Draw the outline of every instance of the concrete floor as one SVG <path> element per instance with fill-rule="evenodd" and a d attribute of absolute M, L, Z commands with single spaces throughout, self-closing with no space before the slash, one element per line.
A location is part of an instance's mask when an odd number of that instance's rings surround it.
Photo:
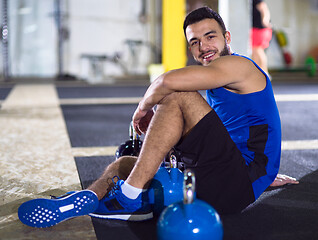
<path fill-rule="evenodd" d="M 0 239 L 155 239 L 155 229 L 156 219 L 143 223 L 130 223 L 118 221 L 91 221 L 90 217 L 85 216 L 70 220 L 48 229 L 36 229 L 25 226 L 18 220 L 17 211 L 20 204 L 28 199 L 60 194 L 70 190 L 85 188 L 100 175 L 104 167 L 114 160 L 113 156 L 118 145 L 128 139 L 128 126 L 133 112 L 147 85 L 139 82 L 137 86 L 130 83 L 117 85 L 89 85 L 75 82 L 69 83 L 40 82 L 34 83 L 19 82 L 12 84 L 0 84 L 0 180 Z M 317 193 L 318 179 L 318 81 L 301 81 L 301 77 L 296 81 L 273 81 L 274 91 L 281 117 L 283 135 L 281 172 L 295 177 L 300 180 L 300 185 L 267 190 L 258 201 L 241 214 L 222 218 L 225 234 L 223 239 L 318 239 L 318 197 Z"/>

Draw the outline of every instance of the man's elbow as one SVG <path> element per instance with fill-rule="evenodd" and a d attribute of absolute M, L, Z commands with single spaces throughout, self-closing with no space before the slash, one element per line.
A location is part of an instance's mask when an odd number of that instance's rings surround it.
<path fill-rule="evenodd" d="M 176 84 L 177 82 L 175 78 L 174 80 L 174 74 L 170 72 L 164 73 L 160 79 L 158 84 L 160 84 L 162 88 L 166 90 L 167 91 L 172 92 L 177 90 L 176 88 Z"/>

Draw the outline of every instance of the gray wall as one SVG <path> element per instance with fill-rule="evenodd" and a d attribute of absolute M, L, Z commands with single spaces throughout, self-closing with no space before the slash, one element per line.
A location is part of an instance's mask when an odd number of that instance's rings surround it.
<path fill-rule="evenodd" d="M 63 68 L 65 72 L 86 79 L 94 79 L 103 82 L 103 78 L 123 76 L 127 73 L 125 69 L 131 74 L 146 74 L 148 65 L 153 61 L 153 53 L 149 45 L 144 44 L 136 48 L 137 56 L 132 56 L 125 39 L 149 41 L 160 51 L 161 47 L 161 0 L 146 0 L 145 15 L 142 15 L 143 0 L 64 0 L 62 8 L 64 14 L 63 25 L 69 34 L 65 37 L 64 45 Z M 13 76 L 38 76 L 51 77 L 56 75 L 58 71 L 57 56 L 57 30 L 54 15 L 54 0 L 9 0 L 10 31 L 10 48 L 11 70 Z M 272 23 L 275 29 L 281 29 L 285 31 L 289 40 L 287 50 L 291 52 L 294 60 L 293 66 L 302 65 L 310 49 L 318 44 L 318 10 L 312 7 L 311 3 L 315 3 L 318 0 L 266 0 L 271 11 Z M 251 54 L 249 42 L 250 16 L 250 0 L 219 0 L 219 11 L 232 35 L 232 47 L 235 52 L 247 55 Z M 121 65 L 108 61 L 99 67 L 103 70 L 103 76 L 97 76 L 87 59 L 82 59 L 81 54 L 112 55 L 118 51 L 121 55 Z M 282 66 L 283 62 L 278 46 L 273 41 L 267 51 L 270 67 L 277 67 Z M 2 71 L 2 58 L 0 62 Z"/>

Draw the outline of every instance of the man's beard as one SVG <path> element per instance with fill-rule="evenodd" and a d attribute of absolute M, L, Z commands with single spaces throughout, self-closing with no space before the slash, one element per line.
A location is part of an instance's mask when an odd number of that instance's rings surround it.
<path fill-rule="evenodd" d="M 223 49 L 220 53 L 220 56 L 225 56 L 230 55 L 230 51 L 229 47 L 226 42 L 225 40 L 225 44 Z"/>
<path fill-rule="evenodd" d="M 220 53 L 220 57 L 222 56 L 226 56 L 231 54 L 230 49 L 227 43 L 226 42 L 225 40 L 224 47 Z M 198 65 L 202 65 L 202 63 L 200 61 L 196 60 L 194 61 L 196 61 Z"/>

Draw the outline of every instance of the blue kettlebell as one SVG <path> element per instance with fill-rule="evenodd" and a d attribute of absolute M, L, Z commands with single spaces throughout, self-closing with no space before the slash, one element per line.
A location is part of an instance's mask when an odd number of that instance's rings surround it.
<path fill-rule="evenodd" d="M 161 166 L 152 180 L 149 190 L 149 201 L 152 206 L 153 204 L 153 210 L 154 214 L 159 216 L 163 209 L 167 206 L 175 202 L 179 201 L 183 199 L 183 189 L 182 191 L 183 183 L 183 173 L 177 167 L 177 161 L 175 156 L 171 154 L 170 161 L 170 169 L 165 167 L 164 161 Z"/>
<path fill-rule="evenodd" d="M 223 227 L 219 216 L 215 209 L 205 202 L 195 198 L 195 180 L 194 173 L 187 169 L 184 174 L 184 185 L 183 190 L 184 198 L 183 200 L 170 205 L 161 213 L 157 225 L 157 234 L 158 240 L 165 240 L 178 239 L 187 240 L 200 239 L 204 240 L 209 239 L 218 240 L 222 240 L 223 236 Z"/>

